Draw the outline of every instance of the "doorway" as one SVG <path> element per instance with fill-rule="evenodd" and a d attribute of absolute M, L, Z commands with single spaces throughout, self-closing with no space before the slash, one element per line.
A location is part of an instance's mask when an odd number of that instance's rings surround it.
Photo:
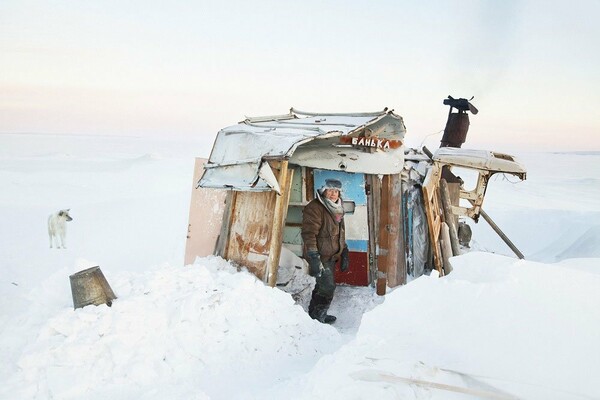
<path fill-rule="evenodd" d="M 339 261 L 335 274 L 336 283 L 358 286 L 369 286 L 369 274 L 368 249 L 369 237 L 367 203 L 367 197 L 365 191 L 365 175 L 360 173 L 350 173 L 342 171 L 336 171 L 313 169 L 313 176 L 314 180 L 313 187 L 314 191 L 320 189 L 324 184 L 326 179 L 336 179 L 342 182 L 342 189 L 341 196 L 343 200 L 355 202 L 354 212 L 345 214 L 345 220 L 346 242 L 349 250 L 350 260 L 350 265 L 347 271 L 343 272 L 339 269 Z"/>

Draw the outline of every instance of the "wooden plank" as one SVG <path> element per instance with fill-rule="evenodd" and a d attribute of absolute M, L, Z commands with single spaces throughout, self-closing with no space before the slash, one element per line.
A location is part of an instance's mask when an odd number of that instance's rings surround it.
<path fill-rule="evenodd" d="M 229 190 L 226 197 L 225 202 L 225 211 L 223 214 L 221 229 L 217 242 L 215 249 L 214 254 L 220 256 L 225 259 L 227 258 L 227 252 L 229 237 L 230 229 L 232 221 L 232 213 L 235 203 L 236 195 L 237 191 Z"/>
<path fill-rule="evenodd" d="M 378 275 L 376 291 L 378 295 L 385 295 L 392 268 L 390 260 L 391 259 L 390 248 L 394 246 L 390 243 L 394 234 L 390 216 L 392 206 L 390 199 L 390 182 L 389 175 L 385 175 L 382 179 L 381 186 L 380 207 L 378 207 L 379 212 L 379 217 L 376 221 L 378 222 L 377 228 L 378 236 L 378 252 L 377 257 Z"/>
<path fill-rule="evenodd" d="M 441 229 L 441 239 L 440 243 L 443 263 L 444 274 L 447 275 L 452 271 L 452 267 L 449 261 L 453 254 L 453 251 L 450 242 L 450 236 L 448 224 L 443 221 Z"/>
<path fill-rule="evenodd" d="M 184 260 L 184 265 L 192 264 L 197 257 L 202 257 L 214 254 L 215 246 L 220 235 L 223 215 L 226 209 L 225 199 L 227 194 L 226 190 L 195 188 L 204 170 L 204 164 L 208 160 L 196 157 L 195 162 L 188 222 L 188 229 L 186 241 Z"/>
<path fill-rule="evenodd" d="M 279 167 L 278 181 L 281 191 L 281 195 L 277 196 L 274 213 L 270 244 L 269 255 L 267 262 L 267 281 L 270 287 L 275 287 L 277 280 L 277 276 L 281 251 L 284 224 L 290 197 L 291 187 L 294 171 L 293 169 L 288 169 L 288 161 L 281 161 Z"/>
<path fill-rule="evenodd" d="M 368 237 L 367 253 L 368 263 L 369 284 L 376 285 L 378 272 L 377 267 L 376 257 L 375 257 L 377 245 L 376 241 L 377 233 L 375 227 L 376 205 L 374 204 L 373 187 L 375 185 L 374 181 L 378 178 L 373 175 L 365 175 L 365 189 L 367 197 L 367 215 Z"/>
<path fill-rule="evenodd" d="M 375 285 L 377 278 L 377 268 L 373 255 L 375 254 L 376 246 L 376 240 L 374 216 L 375 210 L 374 210 L 372 190 L 373 182 L 373 175 L 365 175 L 365 190 L 367 197 L 367 220 L 368 236 L 367 255 L 368 267 L 369 283 Z"/>
<path fill-rule="evenodd" d="M 304 200 L 307 202 L 309 202 L 315 198 L 314 187 L 314 169 L 309 167 L 305 167 L 305 191 L 306 197 Z"/>
<path fill-rule="evenodd" d="M 475 388 L 463 387 L 422 380 L 411 378 L 402 377 L 392 374 L 376 370 L 371 369 L 367 370 L 358 370 L 349 374 L 354 379 L 369 382 L 374 382 L 379 383 L 383 382 L 394 383 L 400 383 L 405 385 L 416 386 L 427 389 L 436 389 L 456 393 L 467 394 L 470 398 L 499 400 L 517 400 L 520 398 L 498 390 L 493 387 L 494 391 Z M 459 376 L 464 375 L 472 379 L 470 375 L 460 373 Z M 445 371 L 453 372 L 454 371 L 446 370 Z"/>
<path fill-rule="evenodd" d="M 376 291 L 378 295 L 385 295 L 387 283 L 387 266 L 379 261 L 379 239 L 380 241 L 379 232 L 381 201 L 381 182 L 377 175 L 366 175 L 366 181 L 368 186 L 367 201 L 369 236 L 368 252 L 372 281 L 376 286 Z"/>
<path fill-rule="evenodd" d="M 381 209 L 379 225 L 379 244 L 378 267 L 379 271 L 385 271 L 388 286 L 393 287 L 406 283 L 406 266 L 404 258 L 404 254 L 403 245 L 401 245 L 402 232 L 401 225 L 402 220 L 401 215 L 401 181 L 399 175 L 384 175 L 382 180 L 381 201 Z"/>
<path fill-rule="evenodd" d="M 394 176 L 394 180 L 398 179 L 394 183 L 394 190 L 398 190 L 397 197 L 393 200 L 397 203 L 399 211 L 399 217 L 396 222 L 398 225 L 397 249 L 396 264 L 396 276 L 398 277 L 397 284 L 399 285 L 403 285 L 407 283 L 408 269 L 405 247 L 404 218 L 404 209 L 402 205 L 402 198 L 405 192 L 402 180 L 400 174 Z"/>
<path fill-rule="evenodd" d="M 460 255 L 460 247 L 458 239 L 457 226 L 455 222 L 454 214 L 452 212 L 452 207 L 450 195 L 448 185 L 445 179 L 440 179 L 440 192 L 444 214 L 444 220 L 448 227 L 449 231 L 449 239 L 452 252 L 452 255 Z"/>
<path fill-rule="evenodd" d="M 440 170 L 434 165 L 428 173 L 426 177 L 422 188 L 426 215 L 429 229 L 430 240 L 433 252 L 434 260 L 434 266 L 441 276 L 443 276 L 442 259 L 441 250 L 439 244 L 439 238 L 441 226 L 441 211 L 439 205 L 437 190 L 440 176 Z"/>
<path fill-rule="evenodd" d="M 460 183 L 452 183 L 448 182 L 447 184 L 450 197 L 450 202 L 452 206 L 459 206 L 460 202 Z M 459 216 L 453 213 L 454 217 L 455 226 L 458 227 L 459 220 Z"/>
<path fill-rule="evenodd" d="M 288 165 L 289 170 L 294 171 L 292 177 L 292 181 L 290 187 L 289 203 L 296 204 L 300 204 L 303 202 L 305 189 L 304 190 L 302 167 L 295 165 Z"/>
<path fill-rule="evenodd" d="M 403 247 L 404 255 L 404 262 L 406 270 L 407 277 L 409 268 L 414 271 L 413 261 L 410 257 L 412 251 L 413 250 L 409 248 L 411 239 L 408 238 L 413 235 L 409 230 L 413 229 L 412 224 L 409 224 L 408 217 L 407 202 L 408 198 L 407 197 L 409 192 L 407 189 L 408 185 L 406 181 L 401 181 L 401 190 L 402 194 L 401 201 L 401 223 L 402 231 L 401 238 Z"/>

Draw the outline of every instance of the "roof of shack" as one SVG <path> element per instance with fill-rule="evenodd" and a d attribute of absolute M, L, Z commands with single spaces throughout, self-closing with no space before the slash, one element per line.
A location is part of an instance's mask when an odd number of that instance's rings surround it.
<path fill-rule="evenodd" d="M 460 167 L 471 168 L 495 172 L 508 173 L 518 176 L 523 180 L 526 176 L 526 169 L 524 165 L 519 162 L 517 158 L 511 155 L 485 150 L 476 150 L 448 147 L 444 147 L 436 150 L 432 160 Z"/>
<path fill-rule="evenodd" d="M 402 118 L 386 108 L 378 112 L 346 113 L 314 113 L 301 111 L 291 108 L 289 114 L 260 117 L 249 117 L 235 125 L 224 128 L 218 133 L 208 162 L 205 166 L 205 171 L 199 182 L 200 187 L 229 188 L 240 190 L 263 191 L 274 190 L 279 192 L 276 178 L 266 161 L 289 159 L 300 145 L 304 145 L 317 139 L 326 139 L 349 135 L 357 136 L 368 128 L 370 134 L 385 139 L 396 140 L 404 138 L 405 128 Z M 326 146 L 331 147 L 330 143 L 323 142 Z"/>

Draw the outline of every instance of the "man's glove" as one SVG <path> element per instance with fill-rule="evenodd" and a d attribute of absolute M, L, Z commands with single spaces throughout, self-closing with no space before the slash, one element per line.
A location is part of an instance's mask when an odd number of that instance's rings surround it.
<path fill-rule="evenodd" d="M 341 262 L 340 267 L 342 272 L 344 272 L 348 269 L 350 260 L 349 259 L 349 252 L 348 247 L 344 247 L 341 254 Z"/>
<path fill-rule="evenodd" d="M 307 259 L 309 266 L 309 275 L 314 277 L 318 277 L 321 273 L 322 265 L 319 254 L 317 251 L 308 251 L 307 255 Z"/>

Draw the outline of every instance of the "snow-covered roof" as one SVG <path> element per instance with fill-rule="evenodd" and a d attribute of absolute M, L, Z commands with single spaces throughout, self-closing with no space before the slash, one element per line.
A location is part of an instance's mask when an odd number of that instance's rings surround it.
<path fill-rule="evenodd" d="M 392 173 L 401 171 L 403 163 L 403 151 L 394 151 L 378 152 L 376 147 L 369 151 L 352 149 L 352 143 L 340 144 L 340 136 L 357 137 L 361 132 L 380 139 L 400 141 L 404 136 L 406 130 L 402 118 L 386 108 L 378 112 L 352 113 L 314 113 L 301 111 L 291 108 L 289 114 L 261 117 L 248 117 L 238 124 L 222 129 L 217 136 L 208 162 L 205 166 L 205 172 L 199 182 L 199 186 L 206 187 L 261 191 L 274 190 L 279 191 L 274 175 L 266 160 L 286 160 L 291 158 L 299 147 L 309 144 L 304 152 L 294 159 L 293 163 L 317 168 L 345 170 L 349 172 L 367 172 L 377 166 L 368 154 L 379 153 L 384 161 L 377 173 Z M 365 154 L 358 163 L 359 157 L 344 158 L 356 151 Z M 394 155 L 391 161 L 390 154 Z"/>
<path fill-rule="evenodd" d="M 524 180 L 526 172 L 526 168 L 513 156 L 501 153 L 484 150 L 476 150 L 447 147 L 436 149 L 432 160 L 457 166 L 496 172 L 503 172 L 521 176 Z"/>

